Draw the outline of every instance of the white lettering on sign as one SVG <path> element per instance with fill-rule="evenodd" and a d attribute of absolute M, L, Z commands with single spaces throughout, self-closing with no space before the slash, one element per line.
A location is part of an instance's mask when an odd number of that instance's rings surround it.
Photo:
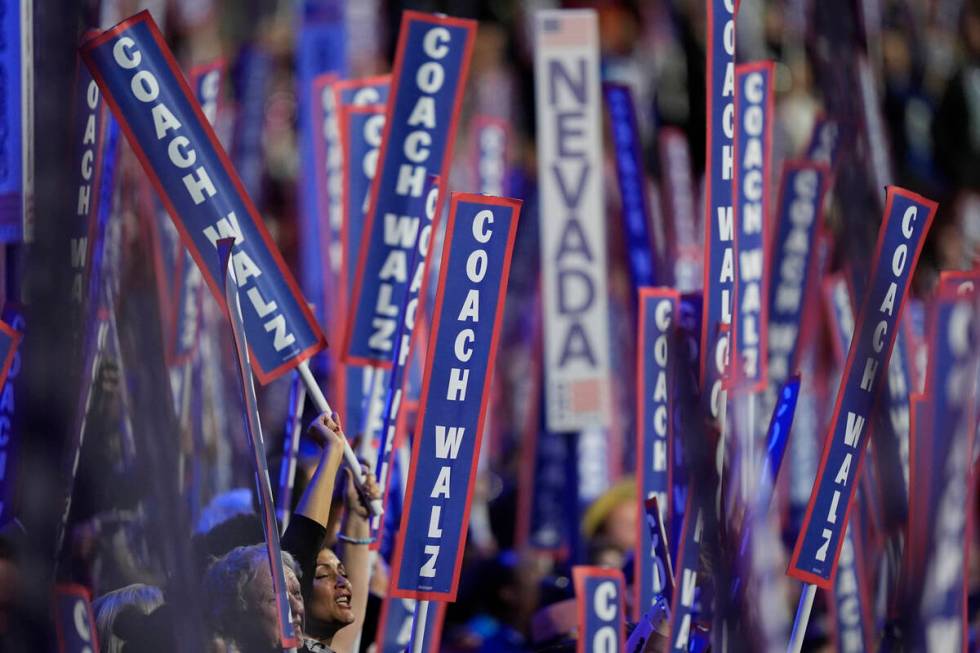
<path fill-rule="evenodd" d="M 187 136 L 179 132 L 184 127 L 164 101 L 166 94 L 161 98 L 158 80 L 150 70 L 137 70 L 132 77 L 130 86 L 134 96 L 140 101 L 149 104 L 157 138 L 163 147 L 165 142 L 169 160 L 176 168 L 189 170 L 182 178 L 185 189 L 196 206 L 216 197 L 217 191 L 206 168 L 202 164 L 194 167 L 198 156 Z M 220 238 L 234 238 L 231 263 L 234 267 L 238 287 L 251 300 L 242 304 L 249 306 L 262 321 L 264 330 L 272 335 L 273 349 L 278 352 L 286 351 L 295 344 L 295 338 L 276 302 L 265 298 L 254 281 L 264 273 L 241 246 L 245 241 L 236 216 L 233 211 L 202 230 L 203 234 L 214 247 Z M 122 36 L 113 47 L 113 59 L 122 70 L 135 70 L 142 64 L 142 54 L 132 37 Z"/>
<path fill-rule="evenodd" d="M 739 227 L 740 237 L 738 269 L 739 283 L 737 342 L 740 358 L 737 362 L 740 377 L 752 381 L 760 378 L 761 326 L 763 312 L 764 250 L 765 194 L 765 158 L 767 154 L 764 136 L 767 129 L 765 110 L 765 78 L 761 72 L 751 72 L 742 77 L 740 112 L 741 132 L 746 138 L 739 166 L 739 187 L 736 194 L 741 200 L 739 207 Z M 749 247 L 748 238 L 758 239 L 758 244 Z"/>
<path fill-rule="evenodd" d="M 89 218 L 92 203 L 97 197 L 98 189 L 93 190 L 97 139 L 96 128 L 97 118 L 100 106 L 100 96 L 97 84 L 90 80 L 86 90 L 84 107 L 76 107 L 76 111 L 85 111 L 85 126 L 80 146 L 79 167 L 80 177 L 77 194 L 76 211 L 76 218 L 85 219 Z M 82 236 L 70 238 L 70 257 L 72 273 L 72 300 L 80 304 L 85 290 L 83 286 L 84 271 L 87 263 L 88 243 L 87 228 Z"/>
<path fill-rule="evenodd" d="M 466 265 L 466 277 L 471 285 L 456 315 L 457 334 L 451 351 L 454 362 L 447 385 L 446 396 L 447 401 L 465 401 L 470 372 L 469 362 L 472 356 L 475 333 L 474 328 L 481 320 L 480 306 L 481 290 L 478 284 L 482 281 L 487 269 L 487 253 L 485 249 L 478 247 L 470 252 Z M 423 550 L 428 557 L 419 570 L 419 577 L 435 577 L 442 540 L 441 511 L 443 506 L 451 500 L 451 483 L 452 463 L 457 459 L 465 434 L 465 427 L 437 424 L 433 426 L 435 445 L 435 459 L 443 461 L 429 494 L 429 499 L 438 500 L 431 503 L 426 539 L 433 542 L 425 544 Z M 493 236 L 493 212 L 485 209 L 477 213 L 470 228 L 473 239 L 479 244 L 487 244 Z M 447 318 L 452 316 L 453 310 L 442 306 L 443 316 Z M 446 319 L 440 326 L 440 330 L 452 328 Z M 492 313 L 485 318 L 494 319 Z"/>

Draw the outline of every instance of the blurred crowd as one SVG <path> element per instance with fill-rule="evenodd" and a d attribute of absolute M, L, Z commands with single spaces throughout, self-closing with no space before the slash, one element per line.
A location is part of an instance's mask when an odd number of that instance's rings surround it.
<path fill-rule="evenodd" d="M 518 511 L 528 423 L 533 424 L 541 403 L 533 338 L 538 266 L 532 12 L 547 7 L 592 7 L 599 15 L 603 79 L 630 83 L 637 104 L 651 197 L 660 198 L 664 173 L 657 135 L 670 126 L 686 135 L 695 185 L 703 176 L 705 141 L 705 3 L 691 0 L 507 0 L 406 2 L 359 0 L 338 5 L 349 19 L 347 57 L 351 78 L 388 72 L 402 9 L 434 11 L 480 20 L 449 189 L 470 190 L 474 175 L 464 160 L 472 145 L 466 125 L 478 114 L 503 117 L 511 128 L 507 193 L 525 200 L 527 210 L 518 235 L 491 411 L 458 598 L 445 608 L 440 643 L 430 650 L 452 652 L 572 651 L 575 646 L 576 612 L 570 565 L 589 564 L 624 569 L 629 583 L 637 539 L 633 393 L 636 319 L 608 137 L 606 147 L 611 330 L 620 381 L 607 481 L 579 514 L 570 514 L 561 547 L 535 548 L 520 534 Z M 116 302 L 120 342 L 101 362 L 88 411 L 64 544 L 56 554 L 59 580 L 90 589 L 101 651 L 205 650 L 250 653 L 277 650 L 277 609 L 246 439 L 239 417 L 242 405 L 221 313 L 208 297 L 204 324 L 220 325 L 201 337 L 201 354 L 219 362 L 216 372 L 201 371 L 201 447 L 187 441 L 173 411 L 156 406 L 170 391 L 170 375 L 160 355 L 152 255 L 137 200 L 122 193 L 114 200 L 120 223 Z M 928 297 L 940 269 L 968 269 L 980 254 L 980 0 L 741 1 L 738 11 L 738 61 L 776 60 L 775 173 L 805 150 L 818 116 L 831 114 L 855 137 L 842 156 L 827 217 L 836 242 L 832 270 L 869 251 L 882 210 L 871 180 L 883 179 L 941 202 L 912 290 L 916 298 Z M 391 542 L 369 553 L 368 509 L 343 468 L 339 438 L 357 439 L 360 427 L 341 415 L 317 416 L 309 406 L 282 546 L 291 613 L 309 651 L 373 651 L 388 583 Z M 246 65 L 248 53 L 260 52 L 268 63 L 261 121 L 261 175 L 250 192 L 289 265 L 299 266 L 297 85 L 295 47 L 296 2 L 268 0 L 103 0 L 122 18 L 148 5 L 187 69 L 223 56 L 232 71 Z M 36 560 L 38 535 L 17 520 L 4 524 L 0 541 L 0 639 L 23 651 L 24 603 L 49 560 Z M 282 458 L 291 384 L 287 377 L 258 389 L 274 491 Z M 881 119 L 886 157 L 876 165 L 859 89 L 861 60 L 867 61 L 873 110 Z M 50 496 L 63 476 L 29 471 L 18 476 L 20 497 Z M 829 609 L 819 601 L 805 650 L 833 650 Z M 222 90 L 226 112 L 216 125 L 220 137 L 232 140 L 232 117 L 243 83 L 233 74 Z M 978 624 L 980 554 L 970 559 L 970 622 Z M 6 287 L 21 267 L 43 266 L 45 262 L 7 253 Z M 662 614 L 645 651 L 667 651 Z M 78 19 L 95 23 L 108 10 L 89 0 Z M 119 161 L 123 177 L 142 175 L 132 155 Z M 765 608 L 791 617 L 796 600 Z M 27 392 L 20 401 L 44 404 L 44 396 Z M 661 216 L 658 247 L 667 252 Z M 799 588 L 784 578 L 790 600 Z M 784 566 L 786 549 L 770 552 Z M 44 21 L 53 11 L 41 9 L 35 20 Z M 566 491 L 577 491 L 570 474 Z"/>

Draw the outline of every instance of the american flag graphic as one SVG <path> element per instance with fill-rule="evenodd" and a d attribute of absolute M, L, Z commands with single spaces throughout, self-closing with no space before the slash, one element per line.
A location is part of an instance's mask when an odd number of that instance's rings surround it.
<path fill-rule="evenodd" d="M 602 378 L 587 378 L 579 380 L 564 382 L 557 385 L 557 402 L 560 409 L 563 413 L 582 414 L 597 413 L 601 411 L 603 404 L 602 400 L 603 386 Z"/>
<path fill-rule="evenodd" d="M 593 46 L 597 39 L 596 15 L 592 10 L 578 11 L 567 11 L 542 12 L 538 15 L 539 25 L 538 36 L 539 40 L 537 46 L 544 47 Z"/>

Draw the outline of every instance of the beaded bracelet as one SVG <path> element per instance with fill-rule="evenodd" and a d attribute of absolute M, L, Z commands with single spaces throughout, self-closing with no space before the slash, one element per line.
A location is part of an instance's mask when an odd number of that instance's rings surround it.
<path fill-rule="evenodd" d="M 343 534 L 338 534 L 338 539 L 343 542 L 355 545 L 369 545 L 375 542 L 375 538 L 371 537 L 365 538 L 354 538 L 347 536 Z"/>

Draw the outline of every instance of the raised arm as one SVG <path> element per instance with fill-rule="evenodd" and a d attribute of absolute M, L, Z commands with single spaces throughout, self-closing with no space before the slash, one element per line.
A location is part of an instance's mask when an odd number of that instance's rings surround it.
<path fill-rule="evenodd" d="M 352 593 L 352 603 L 351 608 L 355 618 L 354 622 L 338 631 L 333 640 L 332 647 L 340 653 L 352 652 L 362 630 L 365 618 L 369 589 L 372 556 L 368 544 L 370 533 L 370 514 L 367 506 L 357 493 L 348 469 L 347 474 L 347 483 L 345 521 L 340 539 L 342 544 L 341 559 L 347 571 Z M 365 466 L 366 488 L 369 500 L 380 498 L 380 491 L 373 474 Z"/>

